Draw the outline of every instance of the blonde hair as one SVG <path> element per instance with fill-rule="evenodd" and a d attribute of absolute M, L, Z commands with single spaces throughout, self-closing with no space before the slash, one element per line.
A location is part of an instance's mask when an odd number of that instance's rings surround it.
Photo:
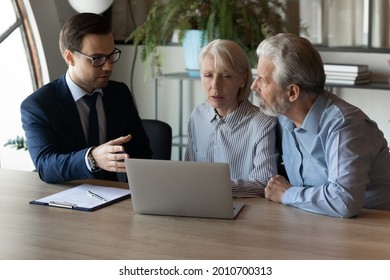
<path fill-rule="evenodd" d="M 251 66 L 247 55 L 244 51 L 238 44 L 233 41 L 227 40 L 218 39 L 209 43 L 209 44 L 202 48 L 199 58 L 201 62 L 205 56 L 210 55 L 214 56 L 214 62 L 217 69 L 222 69 L 229 72 L 236 77 L 244 75 L 245 77 L 245 82 L 243 86 L 239 90 L 237 97 L 238 101 L 241 101 L 249 98 L 251 91 L 251 86 L 253 79 L 251 70 Z"/>

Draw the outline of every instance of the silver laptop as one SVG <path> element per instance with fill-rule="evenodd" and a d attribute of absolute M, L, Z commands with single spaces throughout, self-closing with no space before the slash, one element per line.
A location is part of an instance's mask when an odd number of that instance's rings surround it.
<path fill-rule="evenodd" d="M 230 219 L 234 219 L 241 209 L 243 208 L 244 204 L 239 202 L 233 202 L 229 166 L 227 163 L 213 163 L 141 159 L 126 159 L 126 167 L 133 208 L 136 213 L 145 214 L 165 215 L 199 217 Z"/>

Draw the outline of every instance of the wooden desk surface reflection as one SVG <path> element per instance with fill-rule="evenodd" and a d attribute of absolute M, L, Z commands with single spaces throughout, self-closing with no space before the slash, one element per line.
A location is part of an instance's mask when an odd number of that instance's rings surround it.
<path fill-rule="evenodd" d="M 390 259 L 390 211 L 363 210 L 359 217 L 350 219 L 341 219 L 307 213 L 297 209 L 273 203 L 260 198 L 252 199 L 244 199 L 246 205 L 236 220 L 225 220 L 144 215 L 132 213 L 131 198 L 93 212 L 85 212 L 28 204 L 31 200 L 55 193 L 81 183 L 80 181 L 67 184 L 47 184 L 41 181 L 36 173 L 0 169 L 0 259 L 7 259 Z M 128 188 L 126 184 L 100 181 L 87 181 L 94 183 Z"/>

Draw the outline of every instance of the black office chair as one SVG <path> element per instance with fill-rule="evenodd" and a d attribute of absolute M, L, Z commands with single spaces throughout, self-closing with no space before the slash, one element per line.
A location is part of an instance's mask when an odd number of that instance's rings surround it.
<path fill-rule="evenodd" d="M 172 129 L 170 125 L 164 122 L 159 120 L 149 119 L 142 119 L 142 123 L 150 142 L 150 146 L 152 150 L 152 159 L 171 160 L 172 140 Z"/>

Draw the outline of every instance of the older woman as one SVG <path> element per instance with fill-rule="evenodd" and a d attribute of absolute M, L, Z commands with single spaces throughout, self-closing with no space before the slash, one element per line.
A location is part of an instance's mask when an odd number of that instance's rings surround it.
<path fill-rule="evenodd" d="M 202 49 L 200 56 L 200 72 L 203 88 L 208 101 L 197 106 L 191 114 L 188 125 L 188 144 L 184 160 L 192 161 L 215 162 L 224 162 L 229 163 L 232 181 L 233 192 L 235 196 L 264 196 L 264 188 L 269 179 L 277 173 L 277 160 L 278 156 L 275 146 L 275 132 L 276 118 L 267 116 L 248 100 L 251 92 L 252 75 L 251 68 L 247 55 L 239 45 L 232 41 L 226 40 L 214 40 Z"/>

